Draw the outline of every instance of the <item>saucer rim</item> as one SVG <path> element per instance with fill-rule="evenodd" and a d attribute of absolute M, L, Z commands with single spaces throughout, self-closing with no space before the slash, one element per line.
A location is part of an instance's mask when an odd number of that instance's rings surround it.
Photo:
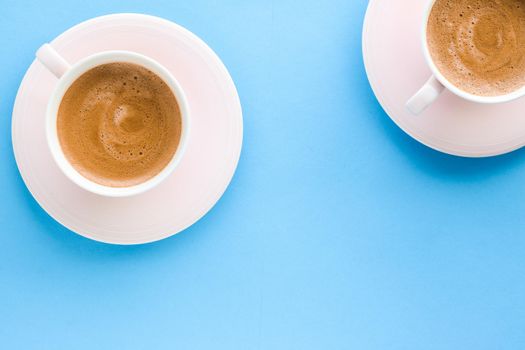
<path fill-rule="evenodd" d="M 363 22 L 361 37 L 362 42 L 361 47 L 364 67 L 369 84 L 378 102 L 387 115 L 394 123 L 398 127 L 409 136 L 420 143 L 436 151 L 454 156 L 469 158 L 485 158 L 498 156 L 510 153 L 525 147 L 525 136 L 518 137 L 502 142 L 475 147 L 453 143 L 447 141 L 434 138 L 430 135 L 422 135 L 401 121 L 402 118 L 398 117 L 391 108 L 384 100 L 385 96 L 380 90 L 379 84 L 375 74 L 369 51 L 369 33 L 372 27 L 372 17 L 374 8 L 381 0 L 370 0 L 368 4 Z M 433 73 L 429 72 L 429 76 Z"/>
<path fill-rule="evenodd" d="M 96 23 L 102 21 L 125 19 L 126 20 L 151 21 L 150 24 L 156 24 L 160 23 L 166 26 L 170 26 L 181 32 L 194 45 L 198 45 L 214 61 L 217 72 L 231 89 L 233 99 L 228 102 L 228 108 L 232 110 L 231 117 L 236 131 L 230 138 L 235 145 L 230 149 L 232 150 L 228 166 L 223 168 L 226 175 L 221 178 L 225 180 L 223 184 L 217 185 L 217 189 L 214 193 L 211 200 L 208 192 L 199 202 L 207 204 L 199 206 L 199 210 L 194 210 L 184 224 L 178 227 L 176 231 L 169 230 L 166 224 L 156 230 L 158 234 L 140 235 L 131 235 L 125 239 L 117 239 L 113 236 L 88 233 L 84 231 L 97 231 L 97 226 L 82 222 L 70 214 L 70 210 L 61 206 L 57 211 L 62 212 L 58 217 L 52 213 L 56 208 L 45 208 L 50 205 L 45 198 L 49 197 L 50 193 L 45 186 L 39 186 L 44 189 L 42 196 L 37 196 L 33 181 L 39 181 L 38 177 L 29 180 L 21 169 L 22 148 L 17 142 L 17 124 L 15 116 L 23 112 L 24 106 L 17 103 L 21 95 L 27 87 L 29 76 L 37 61 L 33 60 L 24 75 L 18 88 L 11 117 L 11 143 L 18 171 L 28 190 L 41 208 L 51 217 L 60 224 L 74 233 L 91 240 L 114 245 L 135 245 L 153 243 L 173 236 L 185 230 L 203 218 L 217 203 L 222 197 L 232 181 L 239 163 L 244 141 L 244 128 L 242 107 L 237 88 L 228 70 L 216 52 L 195 34 L 178 24 L 166 19 L 152 15 L 136 13 L 114 13 L 91 18 L 77 24 L 67 29 L 48 43 L 54 45 L 67 37 L 68 33 Z M 104 232 L 123 232 L 104 228 Z M 22 167 L 27 168 L 27 164 Z"/>

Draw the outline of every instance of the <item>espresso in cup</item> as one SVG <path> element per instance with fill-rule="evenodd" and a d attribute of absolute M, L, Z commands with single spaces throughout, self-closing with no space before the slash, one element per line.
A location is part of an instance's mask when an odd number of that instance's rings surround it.
<path fill-rule="evenodd" d="M 86 178 L 101 185 L 113 187 L 128 187 L 143 183 L 160 173 L 172 159 L 179 145 L 181 137 L 182 119 L 178 102 L 169 86 L 157 75 L 144 67 L 130 63 L 117 62 L 104 64 L 89 70 L 76 79 L 66 92 L 60 103 L 57 116 L 57 132 L 60 145 L 66 158 L 75 169 Z"/>
<path fill-rule="evenodd" d="M 525 85 L 525 0 L 437 0 L 432 7 L 427 26 L 427 42 L 431 57 L 441 74 L 454 85 L 462 90 L 474 95 L 483 96 L 496 96 L 505 95 L 517 90 Z"/>

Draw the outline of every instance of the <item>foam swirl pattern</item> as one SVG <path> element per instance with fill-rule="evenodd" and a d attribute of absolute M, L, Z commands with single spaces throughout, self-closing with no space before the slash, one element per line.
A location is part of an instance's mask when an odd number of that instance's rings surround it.
<path fill-rule="evenodd" d="M 506 94 L 516 90 L 525 85 L 525 0 L 437 0 L 431 12 L 427 29 L 427 38 L 431 55 L 441 73 L 452 83 L 461 89 L 476 95 L 487 96 L 496 96 Z"/>
<path fill-rule="evenodd" d="M 139 184 L 155 176 L 169 163 L 177 148 L 181 134 L 181 117 L 177 101 L 170 89 L 157 75 L 142 67 L 127 63 L 110 63 L 93 68 L 75 81 L 65 94 L 59 108 L 57 123 L 57 129 L 61 146 L 67 159 L 82 175 L 93 181 L 106 186 L 121 187 Z"/>

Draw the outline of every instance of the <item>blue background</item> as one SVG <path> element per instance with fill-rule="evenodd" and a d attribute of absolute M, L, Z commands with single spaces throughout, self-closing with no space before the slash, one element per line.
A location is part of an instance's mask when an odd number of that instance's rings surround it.
<path fill-rule="evenodd" d="M 462 349 L 521 349 L 525 348 L 525 152 L 521 151 L 497 158 L 474 160 L 442 155 L 413 141 L 392 123 L 375 100 L 364 71 L 361 53 L 361 31 L 367 0 L 197 1 L 22 1 L 0 0 L 0 179 L 0 347 L 4 349 Z M 18 173 L 11 148 L 10 121 L 16 90 L 38 47 L 73 25 L 90 17 L 117 12 L 141 12 L 164 17 L 183 25 L 204 39 L 221 56 L 236 82 L 244 110 L 245 142 L 237 173 L 224 197 L 204 219 L 175 237 L 149 245 L 129 247 L 112 246 L 90 241 L 67 231 L 46 214 L 31 197 Z"/>

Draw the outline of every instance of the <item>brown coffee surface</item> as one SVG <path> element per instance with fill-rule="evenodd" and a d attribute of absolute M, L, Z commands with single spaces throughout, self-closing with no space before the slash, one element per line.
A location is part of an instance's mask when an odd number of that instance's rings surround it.
<path fill-rule="evenodd" d="M 479 96 L 496 96 L 506 94 L 525 86 L 525 0 L 437 0 L 432 8 L 427 28 L 427 39 L 431 55 L 441 73 L 453 84 L 463 90 Z"/>
<path fill-rule="evenodd" d="M 177 149 L 181 135 L 181 115 L 178 103 L 172 91 L 162 79 L 152 72 L 140 66 L 127 63 L 111 63 L 95 67 L 82 75 L 72 84 L 65 94 L 59 107 L 57 123 L 57 130 L 60 144 L 65 155 L 74 168 L 87 178 L 99 184 L 114 187 L 125 187 L 139 184 L 155 176 L 169 163 Z"/>

